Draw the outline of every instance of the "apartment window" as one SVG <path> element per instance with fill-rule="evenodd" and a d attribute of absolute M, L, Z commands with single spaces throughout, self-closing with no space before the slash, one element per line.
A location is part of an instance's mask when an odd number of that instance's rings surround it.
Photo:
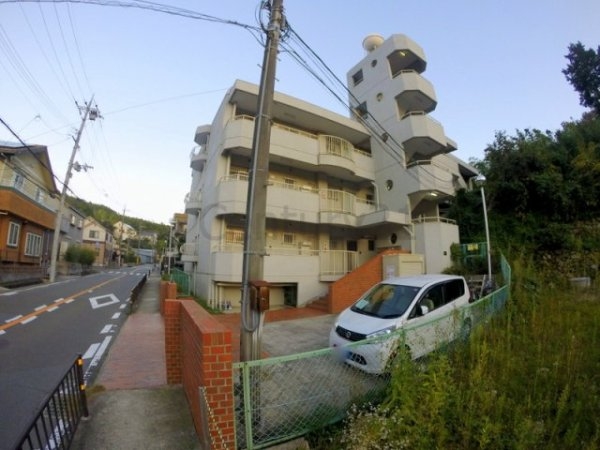
<path fill-rule="evenodd" d="M 73 215 L 71 215 L 70 223 L 73 227 L 75 225 L 76 221 L 76 217 Z"/>
<path fill-rule="evenodd" d="M 23 186 L 24 181 L 24 177 L 20 174 L 16 173 L 15 176 L 13 185 L 15 189 L 21 190 Z"/>
<path fill-rule="evenodd" d="M 295 237 L 293 233 L 284 233 L 283 236 L 283 243 L 287 245 L 293 245 L 295 241 Z"/>
<path fill-rule="evenodd" d="M 78 219 L 77 223 L 77 227 L 80 228 L 82 228 L 83 224 L 83 220 L 82 219 Z"/>
<path fill-rule="evenodd" d="M 20 232 L 20 225 L 14 222 L 10 222 L 9 225 L 8 235 L 7 240 L 7 245 L 13 247 L 17 247 L 18 245 L 19 236 Z"/>
<path fill-rule="evenodd" d="M 363 81 L 363 73 L 362 69 L 353 74 L 352 77 L 352 78 L 354 85 L 355 86 L 359 84 Z"/>
<path fill-rule="evenodd" d="M 295 184 L 295 180 L 290 178 L 284 178 L 284 186 L 287 188 L 293 189 Z"/>
<path fill-rule="evenodd" d="M 41 254 L 42 238 L 40 235 L 35 234 L 31 233 L 27 233 L 26 237 L 25 256 L 33 256 L 37 257 Z"/>
<path fill-rule="evenodd" d="M 99 237 L 99 231 L 97 230 L 89 230 L 89 231 L 88 235 L 90 239 L 98 239 Z"/>

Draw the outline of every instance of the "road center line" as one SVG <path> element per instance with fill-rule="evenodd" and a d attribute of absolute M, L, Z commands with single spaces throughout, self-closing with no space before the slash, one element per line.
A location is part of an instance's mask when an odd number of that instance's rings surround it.
<path fill-rule="evenodd" d="M 68 297 L 66 299 L 62 298 L 54 301 L 54 305 L 48 306 L 45 305 L 40 308 L 36 308 L 33 312 L 24 316 L 22 315 L 15 316 L 14 318 L 6 320 L 4 325 L 0 325 L 0 332 L 1 332 L 18 324 L 25 324 L 30 322 L 42 314 L 50 309 L 54 310 L 58 306 L 62 304 L 67 304 L 72 302 L 80 296 L 88 293 L 103 286 L 126 276 L 125 274 L 119 277 L 110 279 L 96 285 L 91 288 L 87 288 Z"/>

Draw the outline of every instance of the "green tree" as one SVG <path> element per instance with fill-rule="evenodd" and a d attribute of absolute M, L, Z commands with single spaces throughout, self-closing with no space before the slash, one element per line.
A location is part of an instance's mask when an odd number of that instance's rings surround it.
<path fill-rule="evenodd" d="M 568 48 L 569 52 L 566 56 L 569 62 L 566 69 L 561 72 L 566 76 L 568 81 L 580 95 L 580 105 L 591 108 L 598 114 L 600 114 L 600 45 L 595 52 L 592 48 L 586 49 L 580 41 L 575 44 L 570 44 Z"/>
<path fill-rule="evenodd" d="M 79 262 L 85 267 L 89 267 L 94 263 L 96 256 L 96 254 L 94 250 L 90 248 L 85 247 L 81 249 L 81 250 L 79 258 Z"/>
<path fill-rule="evenodd" d="M 80 255 L 81 247 L 77 245 L 70 245 L 67 249 L 64 255 L 65 262 L 66 261 L 70 263 L 78 263 Z"/>

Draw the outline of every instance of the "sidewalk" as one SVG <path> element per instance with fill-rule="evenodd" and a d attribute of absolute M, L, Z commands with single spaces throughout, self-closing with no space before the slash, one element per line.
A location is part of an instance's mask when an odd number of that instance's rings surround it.
<path fill-rule="evenodd" d="M 180 385 L 170 386 L 166 384 L 166 374 L 163 319 L 159 311 L 159 293 L 160 275 L 152 274 L 142 289 L 133 313 L 128 317 L 110 350 L 93 385 L 88 387 L 88 402 L 90 417 L 79 424 L 71 449 L 76 450 L 125 450 L 200 449 L 192 419 L 183 389 Z"/>
<path fill-rule="evenodd" d="M 79 424 L 71 449 L 76 450 L 158 450 L 201 449 L 182 385 L 171 386 L 166 384 L 166 373 L 163 319 L 159 311 L 159 295 L 160 275 L 152 274 L 142 289 L 133 313 L 128 317 L 110 350 L 93 385 L 88 387 L 88 401 L 90 417 Z M 328 330 L 334 317 L 310 308 L 289 308 L 267 312 L 263 344 L 263 353 L 274 356 L 327 347 Z M 232 342 L 239 343 L 240 321 L 239 313 L 213 316 L 232 330 Z M 234 358 L 239 361 L 239 346 L 234 344 Z M 283 445 L 275 448 L 299 448 L 298 443 L 287 447 Z"/>

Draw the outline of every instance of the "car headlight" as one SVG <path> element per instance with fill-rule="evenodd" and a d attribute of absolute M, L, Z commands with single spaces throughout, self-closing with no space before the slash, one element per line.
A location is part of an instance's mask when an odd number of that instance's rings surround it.
<path fill-rule="evenodd" d="M 366 337 L 369 338 L 383 336 L 391 334 L 392 332 L 396 330 L 396 326 L 391 326 L 375 332 L 367 335 Z"/>

